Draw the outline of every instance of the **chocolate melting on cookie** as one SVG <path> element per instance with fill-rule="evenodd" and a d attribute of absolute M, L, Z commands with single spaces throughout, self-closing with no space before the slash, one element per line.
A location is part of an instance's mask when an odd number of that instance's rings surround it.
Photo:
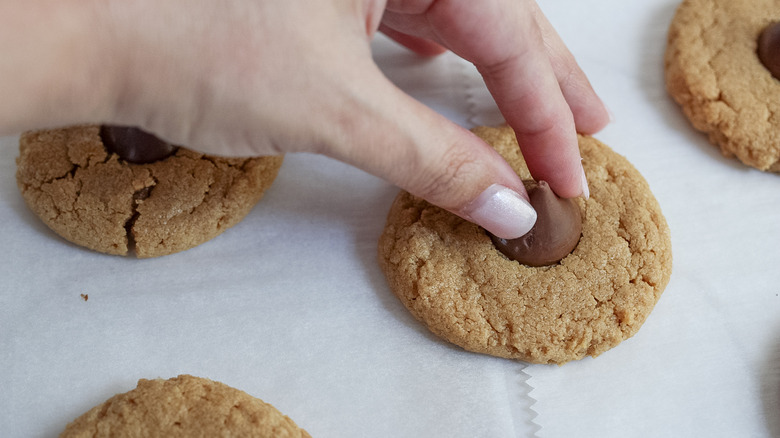
<path fill-rule="evenodd" d="M 574 200 L 559 198 L 544 180 L 539 182 L 524 180 L 524 184 L 529 194 L 531 204 L 537 212 L 537 220 L 534 226 L 527 234 L 516 239 L 502 239 L 490 234 L 492 240 L 497 249 L 510 259 L 526 265 L 536 267 L 556 264 L 574 250 L 580 240 L 582 228 L 580 209 Z"/>
<path fill-rule="evenodd" d="M 136 164 L 143 164 L 150 163 L 162 160 L 176 153 L 177 147 L 156 137 L 138 128 L 121 126 L 103 125 L 100 130 L 100 136 L 103 143 L 107 150 L 112 153 L 116 153 L 120 158 L 128 162 Z"/>
<path fill-rule="evenodd" d="M 773 22 L 766 27 L 759 36 L 757 53 L 759 58 L 763 64 L 771 73 L 775 78 L 780 79 L 780 22 Z"/>

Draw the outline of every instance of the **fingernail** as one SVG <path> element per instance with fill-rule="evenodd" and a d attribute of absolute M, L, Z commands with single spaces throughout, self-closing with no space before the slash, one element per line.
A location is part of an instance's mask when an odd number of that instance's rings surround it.
<path fill-rule="evenodd" d="M 590 194 L 588 182 L 586 176 L 584 169 L 584 168 L 581 163 L 581 170 L 582 168 L 581 176 L 581 180 L 582 196 L 585 200 L 589 199 Z"/>
<path fill-rule="evenodd" d="M 615 118 L 614 114 L 611 110 L 610 108 L 605 105 L 606 106 L 604 106 L 607 112 L 609 119 L 608 123 L 612 123 L 615 122 Z"/>
<path fill-rule="evenodd" d="M 502 185 L 494 184 L 489 187 L 463 209 L 462 216 L 481 226 L 499 238 L 510 239 L 518 238 L 528 233 L 536 222 L 537 214 L 529 202 L 518 193 Z"/>

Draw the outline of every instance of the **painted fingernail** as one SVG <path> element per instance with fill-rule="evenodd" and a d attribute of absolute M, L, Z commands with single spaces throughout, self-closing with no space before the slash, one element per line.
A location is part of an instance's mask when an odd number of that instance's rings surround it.
<path fill-rule="evenodd" d="M 484 191 L 461 211 L 461 215 L 484 228 L 498 237 L 506 239 L 513 239 L 524 235 L 529 232 L 537 220 L 537 214 L 529 202 L 518 193 L 502 185 L 493 184 Z"/>
<path fill-rule="evenodd" d="M 612 112 L 610 108 L 605 105 L 606 106 L 604 106 L 608 115 L 609 119 L 608 123 L 612 123 L 615 122 L 615 117 L 613 112 Z"/>
<path fill-rule="evenodd" d="M 585 200 L 589 199 L 590 194 L 588 182 L 586 176 L 584 169 L 581 164 L 582 173 L 581 171 L 581 180 L 582 196 Z"/>

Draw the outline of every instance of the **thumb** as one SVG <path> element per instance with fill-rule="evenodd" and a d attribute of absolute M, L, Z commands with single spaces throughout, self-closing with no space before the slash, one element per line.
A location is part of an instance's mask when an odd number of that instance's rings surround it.
<path fill-rule="evenodd" d="M 360 76 L 368 79 L 364 85 L 370 93 L 355 90 L 352 96 L 371 96 L 364 99 L 354 98 L 341 108 L 340 122 L 332 134 L 333 141 L 320 152 L 358 167 L 395 184 L 413 194 L 483 227 L 498 237 L 510 239 L 519 237 L 527 233 L 535 223 L 536 213 L 528 201 L 528 196 L 518 175 L 496 151 L 471 132 L 455 124 L 404 93 L 387 80 L 377 69 L 376 74 Z"/>

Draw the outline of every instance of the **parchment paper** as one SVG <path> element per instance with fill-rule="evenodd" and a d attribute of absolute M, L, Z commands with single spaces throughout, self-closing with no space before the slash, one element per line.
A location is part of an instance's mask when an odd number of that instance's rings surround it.
<path fill-rule="evenodd" d="M 243 222 L 216 239 L 186 252 L 153 260 L 135 260 L 97 254 L 69 244 L 49 231 L 24 205 L 14 183 L 16 137 L 0 138 L 0 240 L 3 246 L 0 276 L 0 432 L 9 437 L 54 437 L 72 419 L 116 393 L 133 389 L 138 378 L 171 377 L 185 372 L 222 381 L 275 405 L 316 437 L 517 437 L 780 436 L 780 175 L 760 173 L 723 156 L 693 129 L 663 89 L 663 55 L 666 31 L 677 1 L 560 0 L 539 2 L 615 117 L 598 138 L 626 157 L 645 175 L 672 229 L 674 264 L 672 279 L 654 312 L 637 335 L 602 356 L 560 366 L 530 365 L 468 353 L 434 338 L 408 314 L 388 289 L 376 263 L 376 242 L 397 189 L 367 174 L 326 158 L 304 154 L 289 155 L 273 188 Z M 450 54 L 433 59 L 418 58 L 380 36 L 374 43 L 375 58 L 389 78 L 406 91 L 463 126 L 499 123 L 500 117 L 474 68 Z"/>

